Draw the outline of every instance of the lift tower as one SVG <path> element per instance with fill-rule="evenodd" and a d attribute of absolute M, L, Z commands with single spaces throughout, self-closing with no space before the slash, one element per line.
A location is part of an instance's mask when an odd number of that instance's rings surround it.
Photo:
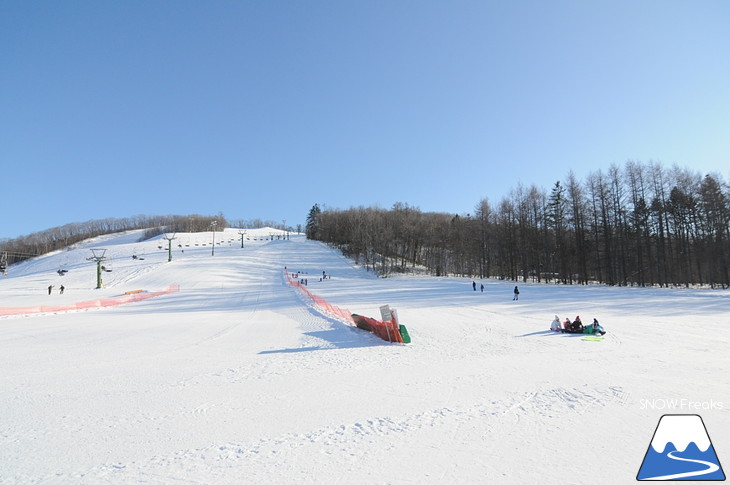
<path fill-rule="evenodd" d="M 86 259 L 92 261 L 96 261 L 97 265 L 97 284 L 96 289 L 100 289 L 103 287 L 101 274 L 102 272 L 102 262 L 109 259 L 105 255 L 107 249 L 95 248 L 97 249 L 91 249 L 92 253 L 92 257 Z"/>

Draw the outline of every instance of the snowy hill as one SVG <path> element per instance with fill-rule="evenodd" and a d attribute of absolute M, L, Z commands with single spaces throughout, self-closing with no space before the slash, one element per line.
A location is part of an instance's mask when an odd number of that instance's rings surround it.
<path fill-rule="evenodd" d="M 109 235 L 11 267 L 8 276 L 0 278 L 0 308 L 66 304 L 179 285 L 179 292 L 115 307 L 0 318 L 0 483 L 88 484 L 167 483 L 227 484 L 258 483 L 632 483 L 661 414 L 701 414 L 722 462 L 730 449 L 730 364 L 725 354 L 730 339 L 721 324 L 730 321 L 730 295 L 725 291 L 589 287 L 520 284 L 520 301 L 512 301 L 513 282 L 484 280 L 485 292 L 472 291 L 472 279 L 423 277 L 376 278 L 326 246 L 294 234 L 288 241 L 273 229 L 247 230 L 243 249 L 237 229 L 218 232 L 213 256 L 212 233 L 176 234 L 171 263 L 163 237 L 138 243 L 141 232 Z M 316 312 L 283 278 L 285 267 L 306 277 L 309 290 L 350 311 L 377 317 L 380 304 L 394 306 L 414 341 L 409 345 L 392 344 Z M 609 332 L 603 341 L 585 341 L 582 336 L 548 332 L 554 314 L 590 322 L 596 316 Z M 95 289 L 96 272 L 90 248 L 107 248 L 103 289 Z M 319 281 L 323 271 L 332 277 Z"/>

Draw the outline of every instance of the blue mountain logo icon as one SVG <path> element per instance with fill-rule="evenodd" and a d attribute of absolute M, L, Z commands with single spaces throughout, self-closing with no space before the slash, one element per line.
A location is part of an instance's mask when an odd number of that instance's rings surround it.
<path fill-rule="evenodd" d="M 672 480 L 681 481 L 685 480 L 702 481 L 724 481 L 726 478 L 708 434 L 702 418 L 698 415 L 663 415 L 660 419 L 637 476 L 637 480 L 667 481 Z"/>

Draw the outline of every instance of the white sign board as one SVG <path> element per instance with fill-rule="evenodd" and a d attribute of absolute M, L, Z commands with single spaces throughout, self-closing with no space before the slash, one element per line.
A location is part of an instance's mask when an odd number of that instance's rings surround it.
<path fill-rule="evenodd" d="M 391 311 L 389 305 L 384 305 L 380 307 L 381 317 L 383 322 L 390 321 L 391 321 L 392 317 L 391 316 Z"/>

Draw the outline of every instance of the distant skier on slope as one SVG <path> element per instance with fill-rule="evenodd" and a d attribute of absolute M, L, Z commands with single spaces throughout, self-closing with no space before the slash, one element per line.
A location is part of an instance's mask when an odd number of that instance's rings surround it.
<path fill-rule="evenodd" d="M 513 292 L 514 293 L 513 300 L 514 301 L 519 299 L 519 295 L 520 291 L 519 292 L 518 286 L 515 286 Z"/>

